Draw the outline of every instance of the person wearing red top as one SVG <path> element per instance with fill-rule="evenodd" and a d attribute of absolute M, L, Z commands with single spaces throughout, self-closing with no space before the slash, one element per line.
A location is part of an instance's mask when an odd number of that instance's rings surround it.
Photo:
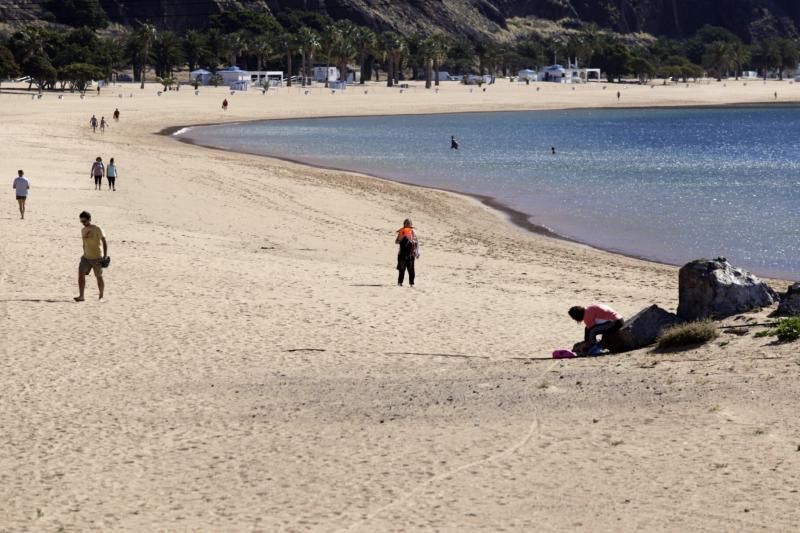
<path fill-rule="evenodd" d="M 585 331 L 584 344 L 586 352 L 591 355 L 599 355 L 603 350 L 602 342 L 597 340 L 598 336 L 605 338 L 606 335 L 612 334 L 620 330 L 624 325 L 624 320 L 621 314 L 607 306 L 595 303 L 586 307 L 576 306 L 569 309 L 568 314 L 572 319 L 585 325 Z"/>
<path fill-rule="evenodd" d="M 403 224 L 403 228 L 397 231 L 396 244 L 399 245 L 397 269 L 399 271 L 398 278 L 398 286 L 402 286 L 404 281 L 405 272 L 408 271 L 410 288 L 414 286 L 415 278 L 415 260 L 417 256 L 417 237 L 410 219 L 406 219 Z"/>

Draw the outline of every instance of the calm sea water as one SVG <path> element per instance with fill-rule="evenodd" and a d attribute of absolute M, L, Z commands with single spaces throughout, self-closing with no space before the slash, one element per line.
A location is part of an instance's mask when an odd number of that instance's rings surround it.
<path fill-rule="evenodd" d="M 198 143 L 374 174 L 418 184 L 492 196 L 507 205 L 529 214 L 531 221 L 567 236 L 599 247 L 677 264 L 696 258 L 725 256 L 733 263 L 762 274 L 800 279 L 800 107 L 773 107 L 640 110 L 586 110 L 293 120 L 194 128 L 183 135 Z M 458 152 L 450 149 L 451 134 L 461 143 Z"/>

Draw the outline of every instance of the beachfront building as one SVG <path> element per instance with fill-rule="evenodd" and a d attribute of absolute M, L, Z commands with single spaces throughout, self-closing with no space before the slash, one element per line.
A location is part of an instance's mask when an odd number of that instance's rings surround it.
<path fill-rule="evenodd" d="M 559 83 L 585 83 L 589 81 L 600 81 L 601 77 L 601 73 L 600 69 L 584 68 L 580 68 L 576 65 L 571 64 L 567 67 L 557 64 L 544 68 L 542 72 L 539 76 L 539 81 Z"/>
<path fill-rule="evenodd" d="M 209 85 L 213 76 L 213 73 L 207 70 L 203 69 L 198 69 L 190 73 L 190 78 L 192 82 L 196 82 L 200 85 Z"/>
<path fill-rule="evenodd" d="M 253 84 L 257 86 L 262 86 L 267 83 L 272 86 L 283 84 L 284 76 L 283 71 L 255 71 L 241 70 L 239 67 L 233 66 L 219 70 L 216 74 L 220 76 L 223 85 L 231 86 L 235 84 L 240 87 L 243 86 L 240 82 L 244 82 L 246 85 Z"/>
<path fill-rule="evenodd" d="M 526 82 L 533 82 L 538 81 L 538 72 L 534 70 L 530 69 L 524 69 L 519 71 L 517 76 L 519 81 Z"/>
<path fill-rule="evenodd" d="M 312 79 L 317 82 L 334 81 L 338 81 L 340 77 L 340 72 L 338 68 L 334 66 L 314 66 L 312 70 Z"/>

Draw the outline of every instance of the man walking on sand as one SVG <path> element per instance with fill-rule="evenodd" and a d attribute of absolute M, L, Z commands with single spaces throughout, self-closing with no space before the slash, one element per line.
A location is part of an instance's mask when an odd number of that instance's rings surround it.
<path fill-rule="evenodd" d="M 105 286 L 103 276 L 103 264 L 107 261 L 108 253 L 108 244 L 102 229 L 91 222 L 91 213 L 84 211 L 80 213 L 79 218 L 82 225 L 83 254 L 80 260 L 78 278 L 79 296 L 73 299 L 77 302 L 83 302 L 85 294 L 86 277 L 90 272 L 94 271 L 97 282 L 99 293 L 99 299 L 103 298 Z"/>
<path fill-rule="evenodd" d="M 18 170 L 18 176 L 14 181 L 12 187 L 16 192 L 16 198 L 18 202 L 19 210 L 21 215 L 21 219 L 25 218 L 26 201 L 30 187 L 29 181 L 24 175 L 23 170 Z"/>

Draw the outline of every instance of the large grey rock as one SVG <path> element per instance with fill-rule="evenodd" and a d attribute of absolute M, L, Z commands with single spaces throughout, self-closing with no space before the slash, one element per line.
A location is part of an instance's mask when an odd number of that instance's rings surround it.
<path fill-rule="evenodd" d="M 703 259 L 690 262 L 681 268 L 679 274 L 679 304 L 677 313 L 680 318 L 689 321 L 711 318 L 721 318 L 769 306 L 779 300 L 774 290 L 754 275 L 741 269 L 733 267 L 724 257 L 712 261 Z"/>
<path fill-rule="evenodd" d="M 604 339 L 604 344 L 611 352 L 623 352 L 642 348 L 654 344 L 664 329 L 682 322 L 678 316 L 663 309 L 656 305 L 653 305 L 644 309 L 626 321 L 622 329 L 618 332 Z"/>
<path fill-rule="evenodd" d="M 781 296 L 781 301 L 775 314 L 778 316 L 800 316 L 800 283 L 795 283 L 789 287 L 786 294 Z"/>

